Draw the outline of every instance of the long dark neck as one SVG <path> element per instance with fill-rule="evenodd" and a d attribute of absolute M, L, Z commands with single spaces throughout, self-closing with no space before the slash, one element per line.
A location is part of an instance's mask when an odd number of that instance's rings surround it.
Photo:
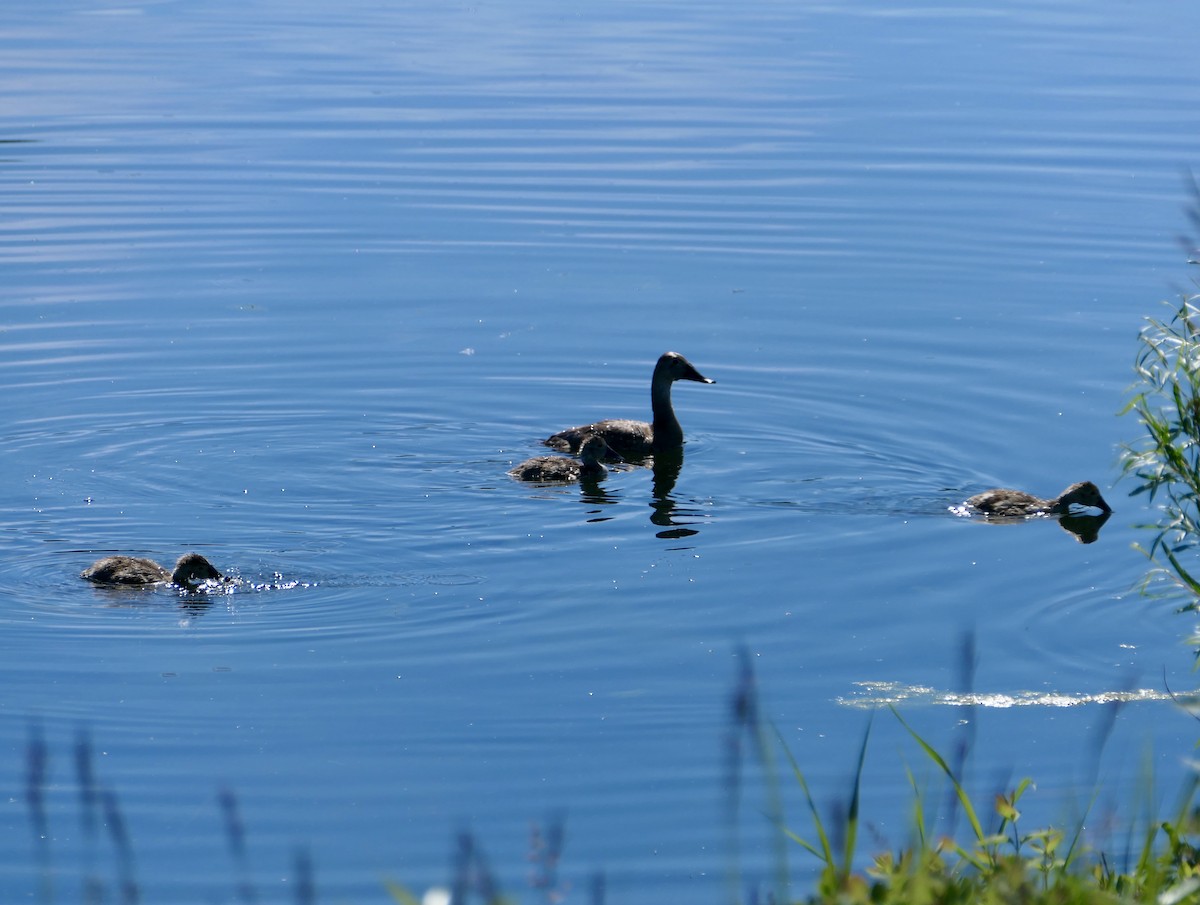
<path fill-rule="evenodd" d="M 672 449 L 680 447 L 684 441 L 682 429 L 674 413 L 671 398 L 672 381 L 653 381 L 652 386 L 653 445 L 657 449 Z"/>

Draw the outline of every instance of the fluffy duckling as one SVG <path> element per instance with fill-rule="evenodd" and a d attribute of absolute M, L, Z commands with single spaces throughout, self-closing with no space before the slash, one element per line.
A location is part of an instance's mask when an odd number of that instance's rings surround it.
<path fill-rule="evenodd" d="M 510 470 L 509 474 L 522 481 L 541 483 L 567 483 L 583 480 L 598 480 L 606 476 L 607 469 L 601 460 L 611 452 L 604 439 L 593 433 L 583 440 L 579 453 L 579 460 L 562 456 L 545 456 L 528 459 Z"/>
<path fill-rule="evenodd" d="M 106 557 L 92 564 L 80 574 L 81 578 L 98 583 L 114 585 L 147 585 L 169 583 L 187 588 L 198 582 L 223 579 L 221 573 L 202 555 L 193 552 L 183 555 L 177 562 L 173 572 L 169 572 L 163 567 L 149 559 L 125 556 Z"/>
<path fill-rule="evenodd" d="M 1098 508 L 1107 515 L 1113 511 L 1102 496 L 1096 485 L 1091 482 L 1080 482 L 1071 485 L 1058 496 L 1052 499 L 1042 499 L 1020 491 L 1008 489 L 992 489 L 971 497 L 965 503 L 987 516 L 996 517 L 1019 517 L 1035 515 L 1059 515 L 1069 513 L 1072 505 Z"/>
<path fill-rule="evenodd" d="M 547 445 L 565 452 L 577 452 L 587 434 L 598 434 L 617 455 L 632 460 L 644 459 L 652 455 L 681 448 L 684 441 L 683 431 L 675 415 L 671 400 L 671 387 L 676 380 L 686 380 L 710 384 L 716 381 L 703 376 L 684 356 L 674 352 L 666 352 L 658 360 L 652 376 L 651 397 L 653 419 L 651 423 L 629 420 L 606 420 L 561 431 L 542 441 Z"/>

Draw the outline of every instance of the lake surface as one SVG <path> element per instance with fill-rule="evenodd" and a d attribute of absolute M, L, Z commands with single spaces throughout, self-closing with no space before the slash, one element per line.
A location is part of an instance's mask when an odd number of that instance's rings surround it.
<path fill-rule="evenodd" d="M 1099 782 L 1096 824 L 1131 807 L 1148 758 L 1167 800 L 1185 770 L 1196 727 L 1164 694 L 1192 687 L 1191 620 L 1138 593 L 1154 511 L 1119 478 L 1118 452 L 1141 428 L 1116 414 L 1128 398 L 1138 329 L 1187 283 L 1185 174 L 1197 161 L 1200 8 L 1180 4 L 1006 3 L 975 8 L 768 3 L 449 4 L 258 2 L 13 5 L 0 12 L 0 387 L 5 403 L 0 492 L 0 785 L 0 899 L 75 901 L 89 877 L 112 888 L 126 869 L 148 902 L 205 902 L 294 900 L 296 851 L 309 852 L 320 901 L 386 902 L 385 876 L 419 891 L 448 881 L 457 831 L 474 832 L 506 891 L 527 900 L 529 825 L 567 815 L 561 874 L 578 902 L 599 870 L 610 902 L 717 901 L 725 897 L 730 835 L 723 784 L 729 705 L 745 648 L 763 703 L 825 808 L 846 794 L 873 703 L 886 700 L 943 752 L 973 739 L 967 785 L 981 798 L 1027 774 L 1026 827 L 1072 818 Z M 649 372 L 664 350 L 679 350 L 716 383 L 675 385 L 687 454 L 673 481 L 644 468 L 615 472 L 595 489 L 522 486 L 505 473 L 555 430 L 603 417 L 647 417 Z M 1000 527 L 953 516 L 948 508 L 988 486 L 1017 486 L 1047 496 L 1084 478 L 1097 482 L 1117 511 L 1089 545 L 1050 521 Z M 887 710 L 875 714 L 863 787 L 871 850 L 907 841 L 912 811 L 904 764 L 937 789 L 936 776 Z M 94 558 L 119 552 L 169 561 L 197 549 L 242 582 L 212 595 L 104 591 L 76 577 Z M 86 737 L 97 781 L 115 793 L 130 844 L 125 855 L 82 817 L 74 755 Z M 753 778 L 742 806 L 742 888 L 769 881 L 773 854 Z M 36 844 L 26 795 L 30 746 L 46 747 L 46 844 Z M 235 794 L 246 850 L 232 855 L 218 796 Z M 807 833 L 802 798 L 785 779 L 789 823 Z M 791 850 L 800 889 L 815 865 Z M 982 706 L 964 708 L 946 695 L 968 690 Z"/>

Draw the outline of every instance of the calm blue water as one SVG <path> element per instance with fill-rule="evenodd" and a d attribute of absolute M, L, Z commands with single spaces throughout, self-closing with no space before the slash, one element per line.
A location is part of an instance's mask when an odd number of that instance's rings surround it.
<path fill-rule="evenodd" d="M 1190 621 L 1135 591 L 1147 561 L 1132 547 L 1155 514 L 1118 483 L 1118 451 L 1140 428 L 1123 417 L 1139 326 L 1187 281 L 1183 172 L 1195 165 L 1198 9 L 1172 4 L 1005 3 L 977 9 L 781 4 L 384 4 L 359 0 L 334 7 L 310 2 L 15 5 L 0 12 L 0 390 L 5 401 L 0 498 L 0 788 L 0 899 L 47 900 L 33 855 L 49 851 L 56 900 L 74 901 L 89 871 L 112 885 L 119 859 L 81 823 L 72 757 L 78 731 L 90 736 L 98 781 L 117 792 L 145 902 L 226 902 L 247 876 L 263 901 L 292 901 L 296 848 L 311 851 L 321 901 L 384 901 L 383 876 L 419 890 L 447 880 L 455 831 L 473 829 L 507 890 L 526 897 L 528 822 L 568 814 L 563 872 L 581 902 L 592 871 L 604 870 L 610 902 L 720 901 L 728 862 L 722 748 L 740 644 L 751 653 L 765 707 L 826 806 L 845 793 L 879 682 L 902 689 L 901 714 L 944 751 L 974 731 L 969 781 L 982 797 L 1006 777 L 1034 776 L 1029 826 L 1068 815 L 1090 792 L 1094 745 L 1112 714 L 1095 696 L 1144 688 L 1151 698 L 1120 708 L 1099 764 L 1101 813 L 1131 805 L 1147 750 L 1165 790 L 1178 782 L 1196 730 L 1161 694 L 1191 687 Z M 597 494 L 520 486 L 505 474 L 550 432 L 599 417 L 647 417 L 649 371 L 663 350 L 682 351 L 716 384 L 675 386 L 687 457 L 672 487 L 645 469 L 612 474 Z M 1018 486 L 1048 496 L 1083 478 L 1100 483 L 1117 514 L 1084 546 L 1052 522 L 1000 527 L 952 517 L 946 508 L 991 485 Z M 168 561 L 193 548 L 244 581 L 230 593 L 184 600 L 167 591 L 114 595 L 77 580 L 89 561 L 118 551 Z M 899 723 L 885 710 L 873 719 L 863 810 L 886 845 L 907 839 L 910 804 L 903 763 L 933 780 Z M 35 848 L 25 799 L 26 745 L 40 733 L 49 749 L 49 845 Z M 753 783 L 742 811 L 745 883 L 769 877 L 770 848 Z M 938 702 L 963 687 L 961 639 L 971 634 L 978 657 L 969 687 L 1000 706 L 966 709 Z M 233 789 L 246 827 L 246 864 L 231 858 L 216 795 Z M 790 822 L 805 831 L 803 801 L 787 786 Z M 798 881 L 813 865 L 793 851 Z"/>

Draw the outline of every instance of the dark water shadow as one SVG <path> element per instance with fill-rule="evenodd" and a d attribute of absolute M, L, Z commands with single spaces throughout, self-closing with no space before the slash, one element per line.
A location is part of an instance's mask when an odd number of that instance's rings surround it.
<path fill-rule="evenodd" d="M 620 480 L 623 474 L 649 469 L 653 475 L 650 503 L 652 524 L 662 529 L 655 536 L 665 539 L 678 539 L 693 536 L 699 533 L 698 525 L 708 518 L 707 514 L 695 506 L 694 501 L 681 500 L 674 492 L 683 467 L 684 453 L 680 450 L 641 459 L 613 459 L 608 462 L 608 473 L 598 477 L 582 477 L 576 482 L 520 482 L 531 488 L 534 496 L 545 498 L 561 498 L 574 487 L 578 488 L 580 502 L 587 506 L 600 507 L 615 506 L 624 501 Z M 589 513 L 588 522 L 604 522 L 614 518 L 598 508 Z"/>
<path fill-rule="evenodd" d="M 1064 515 L 1059 518 L 1059 525 L 1066 532 L 1075 536 L 1076 541 L 1082 544 L 1089 544 L 1098 540 L 1100 530 L 1110 517 L 1112 513 L 1101 513 L 1096 515 Z"/>
<path fill-rule="evenodd" d="M 603 476 L 599 478 L 586 477 L 579 480 L 580 502 L 586 506 L 603 507 L 617 505 L 620 501 L 619 493 L 611 492 L 604 487 L 603 483 L 607 476 Z M 594 509 L 589 512 L 588 523 L 597 523 L 611 520 L 614 516 L 603 514 L 601 509 Z"/>
<path fill-rule="evenodd" d="M 674 452 L 657 454 L 650 464 L 653 472 L 652 498 L 650 505 L 653 511 L 650 517 L 651 522 L 664 530 L 656 532 L 657 537 L 665 539 L 680 539 L 698 534 L 700 529 L 687 526 L 700 524 L 707 516 L 699 510 L 682 505 L 673 492 L 682 469 L 684 458 L 683 449 Z"/>
<path fill-rule="evenodd" d="M 1096 514 L 1066 514 L 1059 516 L 1040 514 L 1035 516 L 989 517 L 972 516 L 972 522 L 996 526 L 1007 526 L 1052 520 L 1056 521 L 1061 529 L 1079 544 L 1091 544 L 1099 539 L 1100 530 L 1111 517 L 1111 513 L 1100 513 Z M 970 514 L 960 512 L 957 507 L 950 507 L 957 514 Z"/>

